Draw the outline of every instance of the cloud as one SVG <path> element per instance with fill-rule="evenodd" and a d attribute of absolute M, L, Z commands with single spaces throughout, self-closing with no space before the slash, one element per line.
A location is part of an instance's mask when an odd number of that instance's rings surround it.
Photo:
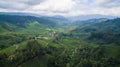
<path fill-rule="evenodd" d="M 120 6 L 119 2 L 120 4 L 120 0 L 96 0 L 95 2 L 94 0 L 94 5 L 100 6 L 105 8 L 105 7 L 109 8 L 116 7 Z"/>
<path fill-rule="evenodd" d="M 2 8 L 10 10 L 12 9 L 13 10 L 24 10 L 32 6 L 39 4 L 44 1 L 46 0 L 35 0 L 37 1 L 31 0 L 0 0 L 0 8 Z"/>
<path fill-rule="evenodd" d="M 74 1 L 70 0 L 48 0 L 40 4 L 34 6 L 26 10 L 42 11 L 43 10 L 44 11 L 49 10 L 47 11 L 52 11 L 55 12 L 53 11 L 57 12 L 55 11 L 62 12 L 66 11 L 64 12 L 69 11 L 74 7 L 75 2 L 74 4 Z"/>
<path fill-rule="evenodd" d="M 20 3 L 23 1 L 16 1 L 8 0 L 4 1 L 6 0 L 1 0 L 0 3 L 0 8 L 11 10 L 11 9 L 14 10 L 22 10 L 27 8 L 28 6 L 28 5 L 24 3 Z"/>
<path fill-rule="evenodd" d="M 95 14 L 111 15 L 113 15 L 120 16 L 120 0 L 0 0 L 0 11 L 5 11 L 9 12 L 9 11 L 13 12 L 11 11 L 16 12 L 28 12 L 40 14 L 47 15 L 58 15 L 69 16 L 80 15 Z"/>

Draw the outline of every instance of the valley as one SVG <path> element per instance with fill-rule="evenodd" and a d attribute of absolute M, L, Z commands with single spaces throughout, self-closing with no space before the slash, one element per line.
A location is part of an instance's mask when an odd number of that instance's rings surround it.
<path fill-rule="evenodd" d="M 39 17 L 27 15 L 28 16 L 20 15 L 11 15 L 2 13 L 1 15 L 0 13 L 0 66 L 3 67 L 120 67 L 120 22 L 120 18 L 108 19 L 110 18 L 103 18 L 95 19 L 71 21 L 68 19 L 64 17 L 51 17 L 41 16 Z"/>

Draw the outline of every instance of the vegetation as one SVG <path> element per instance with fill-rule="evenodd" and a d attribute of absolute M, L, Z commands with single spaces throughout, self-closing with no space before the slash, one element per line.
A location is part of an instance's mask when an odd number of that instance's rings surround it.
<path fill-rule="evenodd" d="M 61 24 L 63 26 L 57 26 L 56 23 L 52 22 L 53 20 L 52 18 L 48 18 L 42 17 L 22 16 L 4 15 L 0 15 L 0 66 L 3 67 L 51 67 L 120 67 L 120 40 L 120 26 L 119 21 L 120 23 L 120 18 L 112 19 L 113 20 L 99 19 L 95 19 L 94 22 L 92 18 L 91 24 L 86 23 L 85 22 L 80 24 L 74 25 L 64 26 Z M 56 21 L 55 22 L 60 20 L 54 19 Z M 81 26 L 81 25 L 85 24 L 85 26 Z"/>

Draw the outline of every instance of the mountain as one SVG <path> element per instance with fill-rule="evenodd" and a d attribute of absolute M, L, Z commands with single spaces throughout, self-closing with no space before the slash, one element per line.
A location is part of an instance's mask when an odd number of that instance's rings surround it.
<path fill-rule="evenodd" d="M 30 19 L 30 20 L 30 22 L 32 20 L 33 22 L 33 19 L 33 17 L 36 21 L 41 21 L 41 23 L 44 22 L 44 25 L 46 23 L 50 25 L 50 24 L 54 26 L 56 25 L 53 25 L 56 24 L 60 26 L 67 24 L 69 24 L 70 21 L 65 17 L 57 15 L 53 16 L 45 16 L 32 13 L 18 12 L 0 12 L 1 18 L 4 19 L 3 16 L 4 15 L 5 16 L 6 14 L 9 18 L 11 16 L 12 18 L 13 16 L 18 18 L 19 17 L 23 19 L 22 17 L 24 17 L 25 19 L 25 17 L 29 18 L 28 20 L 29 20 Z M 13 19 L 10 18 L 12 21 Z M 55 23 L 53 24 L 51 23 Z M 31 18 L 32 18 L 32 19 L 31 19 L 30 18 Z M 18 21 L 19 21 L 19 20 L 18 19 Z"/>
<path fill-rule="evenodd" d="M 109 32 L 113 33 L 118 32 L 120 33 L 120 27 L 119 29 L 120 23 L 120 18 L 115 18 L 117 19 L 114 19 L 103 21 L 99 23 L 91 24 L 93 25 L 82 27 L 84 28 L 78 29 L 78 30 L 86 32 L 93 32 L 97 31 L 101 32 L 99 31 L 105 32 Z"/>
<path fill-rule="evenodd" d="M 113 19 L 103 18 L 92 19 L 84 20 L 79 19 L 75 21 L 62 16 L 39 16 L 39 17 L 27 14 L 21 13 L 23 14 L 17 13 L 9 13 L 11 14 L 3 13 L 5 14 L 0 14 L 0 66 L 3 67 L 120 67 L 120 23 L 120 18 Z"/>
<path fill-rule="evenodd" d="M 79 33 L 77 34 L 85 32 L 83 33 L 90 33 L 90 37 L 89 35 L 88 40 L 90 40 L 90 42 L 96 42 L 100 44 L 110 44 L 115 43 L 116 45 L 120 45 L 120 35 L 119 37 L 120 33 L 120 18 L 116 18 L 116 19 L 107 20 L 99 23 L 97 23 L 87 26 L 80 28 L 78 28 L 72 31 L 74 33 Z"/>
<path fill-rule="evenodd" d="M 108 18 L 101 18 L 97 19 L 93 19 L 83 20 L 79 20 L 72 22 L 71 21 L 71 25 L 81 26 L 85 26 L 92 25 L 93 24 L 102 22 L 108 20 Z"/>
<path fill-rule="evenodd" d="M 40 19 L 42 21 L 47 21 L 45 22 L 43 23 L 47 23 L 48 21 L 48 25 L 50 21 L 51 24 L 52 22 L 59 25 L 60 26 L 64 27 L 65 26 L 76 25 L 80 25 L 89 24 L 87 25 L 92 24 L 93 24 L 97 22 L 98 20 L 98 22 L 103 21 L 107 19 L 111 19 L 116 18 L 116 16 L 112 16 L 102 15 L 96 15 L 98 14 L 92 15 L 82 15 L 76 16 L 66 17 L 58 15 L 52 16 L 45 16 L 31 13 L 19 12 L 0 12 L 1 17 L 2 15 L 15 16 L 23 16 L 21 17 L 25 16 L 30 17 L 30 16 L 36 18 L 37 20 Z"/>
<path fill-rule="evenodd" d="M 18 15 L 0 14 L 0 31 L 1 33 L 4 32 L 2 33 L 7 32 L 20 32 L 21 30 L 21 33 L 25 33 L 29 32 L 33 33 L 31 32 L 41 33 L 43 30 L 43 32 L 46 31 L 47 28 L 50 28 L 48 29 L 53 28 L 57 26 L 56 23 L 57 22 L 53 19 L 52 21 L 49 17 L 38 17 L 32 16 Z"/>
<path fill-rule="evenodd" d="M 105 15 L 94 14 L 92 15 L 81 15 L 75 16 L 67 17 L 68 19 L 73 21 L 82 20 L 86 20 L 93 19 L 106 18 L 110 19 L 117 18 L 117 16 L 113 16 Z"/>
<path fill-rule="evenodd" d="M 31 16 L 27 16 L 21 15 L 23 16 L 15 15 L 11 15 L 7 14 L 9 15 L 3 14 L 5 15 L 1 14 L 0 15 L 0 21 L 4 21 L 12 23 L 19 25 L 24 25 L 26 23 L 30 22 L 37 21 L 43 24 L 51 25 L 55 26 L 53 25 L 55 24 L 54 21 L 50 20 L 46 17 L 39 17 Z M 44 22 L 43 23 L 43 21 L 44 21 Z M 54 24 L 52 24 L 52 23 L 53 23 Z"/>
<path fill-rule="evenodd" d="M 41 17 L 43 15 L 39 15 L 37 14 L 31 13 L 19 12 L 0 12 L 0 15 L 11 15 L 24 16 L 30 16 Z"/>

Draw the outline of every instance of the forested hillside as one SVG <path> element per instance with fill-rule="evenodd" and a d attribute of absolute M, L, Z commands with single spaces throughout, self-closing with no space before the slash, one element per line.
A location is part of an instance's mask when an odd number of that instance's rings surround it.
<path fill-rule="evenodd" d="M 73 22 L 63 17 L 56 16 L 52 17 L 39 17 L 31 16 L 11 15 L 2 15 L 4 14 L 0 15 L 0 66 L 3 67 L 120 67 L 120 22 L 120 18 L 112 19 L 107 19 L 103 18 L 97 19 L 92 19 L 84 21 L 77 21 Z"/>
<path fill-rule="evenodd" d="M 88 39 L 93 42 L 93 41 L 96 42 L 100 43 L 100 44 L 117 43 L 115 44 L 119 45 L 120 39 L 119 40 L 120 36 L 119 38 L 120 32 L 120 27 L 119 29 L 120 25 L 120 18 L 116 18 L 116 19 L 104 21 L 105 22 L 98 23 L 88 26 L 82 28 L 78 28 L 72 31 L 78 33 L 84 33 L 82 32 L 86 33 L 90 33 L 90 35 Z"/>

